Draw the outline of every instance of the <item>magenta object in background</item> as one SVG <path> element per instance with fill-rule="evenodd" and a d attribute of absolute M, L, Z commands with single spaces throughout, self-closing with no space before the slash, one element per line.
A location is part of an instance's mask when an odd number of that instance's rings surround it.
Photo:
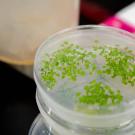
<path fill-rule="evenodd" d="M 135 33 L 135 26 L 133 26 L 125 21 L 124 21 L 121 19 L 115 16 L 113 17 L 111 17 L 103 22 L 102 24 L 104 25 L 116 27 L 130 32 L 133 33 Z"/>

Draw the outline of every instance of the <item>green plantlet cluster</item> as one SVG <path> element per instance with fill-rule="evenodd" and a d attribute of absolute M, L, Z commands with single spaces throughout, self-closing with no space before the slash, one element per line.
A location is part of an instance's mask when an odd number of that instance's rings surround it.
<path fill-rule="evenodd" d="M 40 72 L 41 78 L 45 83 L 47 87 L 51 89 L 57 84 L 57 80 L 63 79 L 67 78 L 72 81 L 76 81 L 78 77 L 85 77 L 89 72 L 89 76 L 94 75 L 92 74 L 98 75 L 95 77 L 99 78 L 102 77 L 104 80 L 104 75 L 111 76 L 112 78 L 119 77 L 121 78 L 123 84 L 127 85 L 128 84 L 129 84 L 134 87 L 135 83 L 135 56 L 133 55 L 131 50 L 127 49 L 120 49 L 115 47 L 105 46 L 99 46 L 97 45 L 93 47 L 90 51 L 80 47 L 80 46 L 67 41 L 62 44 L 60 48 L 51 54 L 46 54 L 41 64 L 41 67 Z M 84 92 L 80 92 L 76 93 L 76 97 L 78 102 L 82 104 L 90 105 L 105 106 L 112 106 L 120 104 L 123 100 L 123 97 L 120 91 L 121 90 L 114 90 L 108 85 L 103 84 L 102 82 L 97 82 L 95 78 L 94 80 L 90 82 L 84 86 Z M 96 60 L 99 56 L 104 58 L 105 62 L 103 66 L 99 69 L 97 64 L 95 62 Z"/>
<path fill-rule="evenodd" d="M 131 84 L 129 85 L 134 86 L 135 84 L 135 57 L 132 52 L 132 51 L 126 48 L 124 49 L 120 49 L 107 46 L 98 46 L 94 48 L 95 50 L 99 52 L 99 54 L 105 58 L 105 64 L 103 66 L 102 73 L 106 74 L 111 75 L 112 78 L 117 77 L 117 76 L 121 78 L 123 84 Z"/>
<path fill-rule="evenodd" d="M 96 82 L 98 81 L 94 80 L 88 83 L 88 84 L 84 86 L 84 93 L 78 92 L 76 95 L 77 99 L 79 102 L 80 103 L 89 105 L 106 106 L 106 107 L 108 106 L 112 106 L 120 104 L 123 100 L 123 96 L 121 95 L 120 90 L 118 90 L 114 91 L 110 86 L 106 85 L 105 85 L 101 82 Z"/>
<path fill-rule="evenodd" d="M 49 88 L 53 88 L 57 82 L 57 78 L 61 78 L 62 79 L 67 78 L 73 81 L 75 81 L 76 80 L 78 76 L 82 76 L 82 77 L 86 75 L 86 70 L 90 73 L 88 74 L 93 74 L 93 73 L 96 69 L 96 64 L 90 61 L 95 58 L 96 58 L 96 56 L 95 54 L 84 49 L 77 45 L 73 44 L 69 42 L 64 42 L 64 43 L 59 50 L 55 51 L 54 53 L 50 55 L 46 54 L 46 59 L 42 61 L 41 68 L 41 77 L 46 83 L 46 84 Z"/>

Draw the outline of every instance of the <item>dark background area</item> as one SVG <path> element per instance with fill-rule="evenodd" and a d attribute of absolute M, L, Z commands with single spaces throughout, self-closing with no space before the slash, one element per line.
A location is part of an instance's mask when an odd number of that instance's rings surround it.
<path fill-rule="evenodd" d="M 36 116 L 39 112 L 36 104 L 35 97 L 36 86 L 33 80 L 16 71 L 10 66 L 9 65 L 2 62 L 0 62 L 0 85 L 1 85 L 0 89 L 1 95 L 0 93 L 1 113 L 1 119 L 2 129 L 0 134 L 3 135 L 27 135 L 31 124 Z M 118 0 L 83 0 L 81 1 L 80 10 L 80 25 L 85 24 L 98 24 L 124 7 L 130 4 L 134 0 L 122 0 L 124 1 Z"/>

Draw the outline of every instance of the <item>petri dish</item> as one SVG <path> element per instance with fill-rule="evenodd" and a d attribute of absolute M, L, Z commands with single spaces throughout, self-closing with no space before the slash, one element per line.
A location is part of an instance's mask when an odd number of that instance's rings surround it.
<path fill-rule="evenodd" d="M 35 60 L 34 69 L 34 75 L 35 81 L 37 85 L 37 94 L 36 98 L 39 109 L 41 113 L 44 118 L 52 127 L 58 134 L 71 135 L 80 135 L 95 134 L 99 133 L 106 134 L 106 133 L 117 134 L 118 130 L 116 129 L 122 129 L 123 127 L 127 127 L 134 121 L 135 115 L 135 100 L 135 83 L 134 85 L 135 77 L 135 47 L 134 43 L 135 39 L 135 36 L 125 31 L 110 27 L 91 25 L 93 26 L 88 25 L 86 26 L 80 26 L 68 29 L 60 32 L 52 36 L 41 45 L 37 52 Z M 57 128 L 56 124 L 60 125 Z"/>

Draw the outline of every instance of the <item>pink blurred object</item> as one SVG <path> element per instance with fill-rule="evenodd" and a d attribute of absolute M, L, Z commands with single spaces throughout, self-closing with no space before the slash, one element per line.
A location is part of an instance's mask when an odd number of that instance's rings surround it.
<path fill-rule="evenodd" d="M 124 30 L 126 30 L 132 33 L 135 33 L 135 2 L 125 8 L 119 12 L 114 16 L 109 18 L 102 23 L 102 25 L 112 26 L 115 27 L 120 28 Z"/>
<path fill-rule="evenodd" d="M 113 16 L 115 17 L 112 17 L 108 19 L 104 22 L 103 21 L 103 25 L 111 26 L 123 29 L 124 30 L 126 30 L 133 33 L 135 32 L 135 26 L 132 26 L 126 22 L 117 17 Z"/>

